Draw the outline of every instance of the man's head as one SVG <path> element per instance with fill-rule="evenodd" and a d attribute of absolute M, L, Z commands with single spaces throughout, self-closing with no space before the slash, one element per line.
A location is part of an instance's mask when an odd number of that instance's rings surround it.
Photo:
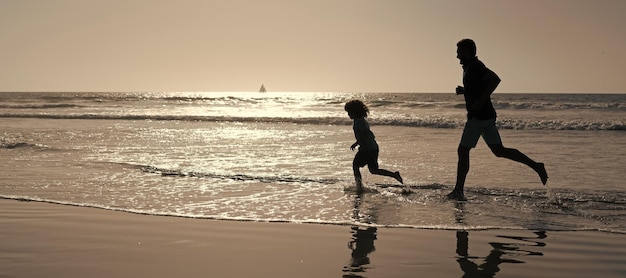
<path fill-rule="evenodd" d="M 457 43 L 457 57 L 460 61 L 462 65 L 464 62 L 474 58 L 475 56 L 476 58 L 476 45 L 474 41 L 470 39 L 463 39 Z"/>

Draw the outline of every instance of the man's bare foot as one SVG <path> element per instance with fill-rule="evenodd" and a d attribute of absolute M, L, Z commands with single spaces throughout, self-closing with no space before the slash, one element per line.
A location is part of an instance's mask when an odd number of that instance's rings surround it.
<path fill-rule="evenodd" d="M 458 190 L 454 190 L 446 196 L 448 199 L 452 200 L 465 201 L 464 193 L 462 191 Z"/>
<path fill-rule="evenodd" d="M 546 185 L 548 178 L 547 171 L 546 171 L 544 163 L 538 163 L 535 170 L 539 175 L 541 179 L 542 184 L 545 185 Z"/>
<path fill-rule="evenodd" d="M 394 174 L 394 178 L 402 184 L 403 184 L 403 180 L 399 172 L 395 172 Z"/>

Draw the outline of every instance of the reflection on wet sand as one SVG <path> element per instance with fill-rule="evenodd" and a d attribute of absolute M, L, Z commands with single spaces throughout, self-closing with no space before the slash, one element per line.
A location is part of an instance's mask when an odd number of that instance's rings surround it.
<path fill-rule="evenodd" d="M 537 236 L 532 237 L 512 236 L 499 235 L 498 238 L 515 240 L 515 243 L 507 242 L 488 242 L 492 249 L 486 257 L 472 256 L 469 252 L 469 232 L 465 230 L 458 230 L 456 233 L 457 243 L 456 247 L 457 261 L 463 273 L 463 278 L 486 277 L 494 277 L 500 270 L 500 265 L 504 263 L 526 263 L 521 259 L 525 256 L 543 256 L 542 252 L 527 250 L 533 247 L 543 247 L 547 245 L 542 240 L 548 237 L 545 231 L 538 231 L 533 233 Z M 464 202 L 456 202 L 454 216 L 457 224 L 464 224 Z"/>
<path fill-rule="evenodd" d="M 368 256 L 370 253 L 375 251 L 374 240 L 376 240 L 376 228 L 372 227 L 358 227 L 354 226 L 352 229 L 352 240 L 348 242 L 348 248 L 352 250 L 350 262 L 345 266 L 343 270 L 346 274 L 342 277 L 363 277 L 356 273 L 363 273 L 369 268 L 366 266 L 370 264 L 370 260 Z"/>
<path fill-rule="evenodd" d="M 457 261 L 461 269 L 464 273 L 463 277 L 494 277 L 500 270 L 501 263 L 526 263 L 520 259 L 526 256 L 543 256 L 542 252 L 528 250 L 525 248 L 534 247 L 542 247 L 546 244 L 540 241 L 547 237 L 544 231 L 534 232 L 538 237 L 526 237 L 498 236 L 498 237 L 522 241 L 525 243 L 493 242 L 489 242 L 492 249 L 486 257 L 472 256 L 469 252 L 469 232 L 462 230 L 456 232 L 457 241 L 456 252 L 458 256 Z"/>
<path fill-rule="evenodd" d="M 364 277 L 359 274 L 365 273 L 368 267 L 366 266 L 370 264 L 369 254 L 375 251 L 374 241 L 377 239 L 377 228 L 373 227 L 355 226 L 351 226 L 352 239 L 347 243 L 348 248 L 352 250 L 351 254 L 351 258 L 347 265 L 343 269 L 344 274 L 343 277 L 349 278 Z M 354 201 L 353 214 L 352 218 L 356 221 L 360 222 L 369 223 L 375 215 L 369 215 L 365 221 L 364 218 L 361 214 L 361 208 L 362 196 L 356 196 Z"/>
<path fill-rule="evenodd" d="M 522 233 L 529 233 L 529 236 L 509 235 L 497 235 L 487 243 L 491 249 L 481 248 L 485 246 L 476 246 L 470 250 L 470 231 L 460 228 L 456 233 L 456 247 L 454 259 L 458 264 L 464 278 L 493 277 L 502 272 L 504 264 L 524 264 L 526 256 L 541 256 L 545 254 L 537 250 L 546 246 L 545 240 L 548 236 L 545 231 L 526 232 L 520 231 Z M 372 206 L 372 202 L 367 202 L 362 207 L 363 196 L 359 195 L 354 198 L 352 220 L 363 225 L 353 225 L 350 230 L 351 237 L 346 246 L 351 250 L 350 258 L 343 268 L 343 277 L 365 277 L 367 272 L 372 270 L 371 254 L 376 251 L 375 243 L 377 239 L 377 228 L 367 225 L 378 222 L 379 218 L 380 207 Z M 455 202 L 452 213 L 456 224 L 463 226 L 476 226 L 475 223 L 467 223 L 465 215 L 468 211 L 465 206 L 466 202 Z M 480 251 L 471 251 L 480 249 L 482 254 L 476 254 Z M 514 231 L 507 231 L 514 234 Z M 508 232 L 503 229 L 503 233 Z"/>

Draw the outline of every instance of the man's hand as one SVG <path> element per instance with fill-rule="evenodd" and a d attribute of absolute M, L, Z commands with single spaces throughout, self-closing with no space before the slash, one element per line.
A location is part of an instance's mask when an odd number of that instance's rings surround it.
<path fill-rule="evenodd" d="M 359 144 L 355 142 L 355 143 L 351 145 L 350 149 L 353 151 L 355 150 L 355 149 L 358 145 Z"/>

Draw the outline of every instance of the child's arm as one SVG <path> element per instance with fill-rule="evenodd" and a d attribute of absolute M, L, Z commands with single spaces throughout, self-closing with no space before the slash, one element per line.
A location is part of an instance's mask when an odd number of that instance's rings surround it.
<path fill-rule="evenodd" d="M 359 145 L 358 142 L 355 142 L 355 143 L 351 145 L 350 149 L 352 150 L 356 150 L 354 149 Z"/>
<path fill-rule="evenodd" d="M 355 133 L 356 142 L 351 146 L 351 150 L 353 150 L 358 146 L 362 145 L 361 143 L 363 140 L 363 138 L 365 135 L 363 130 L 356 130 Z"/>
<path fill-rule="evenodd" d="M 351 150 L 353 150 L 358 146 L 363 146 L 363 144 L 367 139 L 368 141 L 368 136 L 371 132 L 368 125 L 366 121 L 365 121 L 361 118 L 357 118 L 359 119 L 354 119 L 354 123 L 353 128 L 356 141 L 351 147 Z"/>

